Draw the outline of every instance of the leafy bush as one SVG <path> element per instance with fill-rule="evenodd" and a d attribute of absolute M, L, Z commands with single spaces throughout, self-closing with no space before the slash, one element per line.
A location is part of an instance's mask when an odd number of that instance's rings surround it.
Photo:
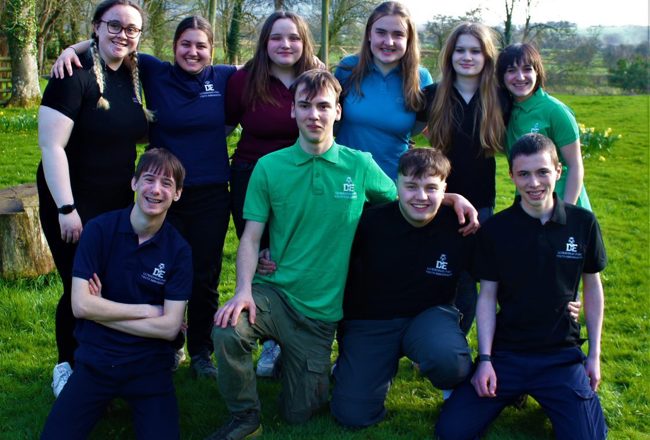
<path fill-rule="evenodd" d="M 593 127 L 587 127 L 583 124 L 579 124 L 581 149 L 583 158 L 588 158 L 592 156 L 596 156 L 601 160 L 605 160 L 604 155 L 610 152 L 613 144 L 623 137 L 619 134 L 612 134 L 612 129 L 608 128 L 603 131 L 598 131 Z"/>
<path fill-rule="evenodd" d="M 636 56 L 631 60 L 619 59 L 615 68 L 610 69 L 610 83 L 611 85 L 620 87 L 627 91 L 645 93 L 649 92 L 649 64 L 647 58 L 640 56 Z"/>

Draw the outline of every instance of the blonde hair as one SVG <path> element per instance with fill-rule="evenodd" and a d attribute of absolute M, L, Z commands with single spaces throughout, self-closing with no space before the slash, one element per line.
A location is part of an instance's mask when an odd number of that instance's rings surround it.
<path fill-rule="evenodd" d="M 407 8 L 401 3 L 394 1 L 387 1 L 377 6 L 368 19 L 366 26 L 362 45 L 358 54 L 359 60 L 355 67 L 351 67 L 352 73 L 344 86 L 346 95 L 350 93 L 352 86 L 357 95 L 364 96 L 360 85 L 374 63 L 369 41 L 373 24 L 378 20 L 386 16 L 398 16 L 403 20 L 407 30 L 407 45 L 405 54 L 400 60 L 404 100 L 406 109 L 410 111 L 418 111 L 424 107 L 424 96 L 420 89 L 420 78 L 419 74 L 420 60 L 418 37 L 415 25 Z M 341 65 L 338 67 L 350 70 L 350 67 Z"/>
<path fill-rule="evenodd" d="M 461 125 L 461 121 L 456 120 L 455 104 L 459 101 L 453 90 L 456 73 L 453 67 L 452 58 L 458 39 L 461 35 L 471 35 L 479 41 L 484 59 L 484 66 L 481 72 L 478 91 L 480 100 L 474 115 L 474 128 L 478 122 L 480 143 L 485 156 L 492 156 L 502 150 L 502 142 L 505 131 L 505 127 L 497 90 L 497 82 L 495 76 L 496 59 L 498 54 L 494 41 L 494 35 L 490 28 L 480 23 L 462 23 L 455 27 L 447 39 L 440 53 L 439 63 L 441 72 L 441 79 L 436 88 L 436 94 L 428 114 L 427 132 L 431 146 L 446 153 L 449 149 L 454 127 Z"/>

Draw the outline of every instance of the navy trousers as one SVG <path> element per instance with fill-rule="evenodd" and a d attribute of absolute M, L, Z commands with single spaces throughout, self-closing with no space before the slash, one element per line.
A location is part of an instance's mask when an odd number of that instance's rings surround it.
<path fill-rule="evenodd" d="M 141 363 L 135 362 L 126 365 L 97 367 L 78 361 L 73 373 L 63 390 L 55 402 L 46 422 L 41 439 L 81 439 L 86 439 L 103 414 L 110 401 L 117 397 L 125 399 L 131 407 L 135 432 L 138 439 L 180 439 L 179 416 L 171 370 L 167 369 L 152 371 L 148 368 L 143 369 Z"/>
<path fill-rule="evenodd" d="M 387 320 L 352 320 L 342 321 L 339 334 L 339 356 L 334 373 L 335 384 L 330 405 L 331 412 L 338 422 L 348 427 L 365 427 L 381 421 L 386 415 L 384 404 L 392 379 L 397 372 L 399 359 L 404 356 L 419 364 L 421 373 L 428 378 L 435 387 L 449 389 L 462 382 L 471 370 L 471 357 L 467 342 L 459 326 L 459 312 L 452 306 L 438 306 L 426 310 L 413 318 L 402 318 Z"/>
<path fill-rule="evenodd" d="M 585 357 L 579 347 L 573 347 L 545 353 L 495 352 L 491 358 L 497 378 L 497 396 L 493 398 L 478 397 L 469 379 L 456 389 L 450 398 L 444 403 L 436 429 L 437 437 L 443 440 L 468 440 L 478 438 L 506 406 L 510 404 L 521 394 L 528 394 L 538 402 L 550 419 L 557 439 L 562 440 L 598 440 L 606 438 L 607 430 L 600 402 L 597 395 L 591 388 L 583 364 Z"/>

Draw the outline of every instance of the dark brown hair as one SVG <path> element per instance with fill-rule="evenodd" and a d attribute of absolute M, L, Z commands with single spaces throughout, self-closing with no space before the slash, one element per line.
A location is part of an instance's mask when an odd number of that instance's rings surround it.
<path fill-rule="evenodd" d="M 451 170 L 451 164 L 445 155 L 439 150 L 432 148 L 422 147 L 407 150 L 400 158 L 398 164 L 398 174 L 404 176 L 411 176 L 418 179 L 424 178 L 430 176 L 436 176 L 441 178 L 441 180 L 446 180 Z"/>
<path fill-rule="evenodd" d="M 163 148 L 150 148 L 142 154 L 137 164 L 134 174 L 134 178 L 138 180 L 144 172 L 150 172 L 156 174 L 161 174 L 167 177 L 172 177 L 176 185 L 176 190 L 183 189 L 184 180 L 186 173 L 184 168 L 179 159 L 168 150 Z"/>

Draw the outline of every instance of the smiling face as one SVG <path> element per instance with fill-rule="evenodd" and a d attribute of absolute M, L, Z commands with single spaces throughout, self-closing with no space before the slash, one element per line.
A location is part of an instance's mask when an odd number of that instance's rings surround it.
<path fill-rule="evenodd" d="M 132 189 L 136 194 L 136 205 L 143 214 L 150 217 L 154 217 L 160 215 L 165 214 L 173 201 L 177 201 L 180 197 L 182 191 L 178 189 L 176 183 L 173 177 L 169 176 L 150 170 L 142 173 L 137 179 L 134 177 L 131 183 Z"/>
<path fill-rule="evenodd" d="M 532 65 L 522 61 L 521 63 L 516 63 L 506 68 L 504 75 L 504 83 L 507 89 L 512 95 L 516 101 L 520 102 L 529 98 L 535 91 L 535 87 L 537 80 L 537 73 Z"/>
<path fill-rule="evenodd" d="M 273 25 L 268 39 L 267 48 L 267 53 L 272 64 L 279 67 L 293 67 L 301 58 L 303 51 L 303 42 L 296 25 L 290 18 L 282 18 L 275 21 Z"/>
<path fill-rule="evenodd" d="M 117 34 L 113 34 L 108 31 L 108 26 L 107 22 L 119 22 L 123 28 L 133 27 L 138 29 L 142 29 L 142 18 L 139 11 L 133 7 L 125 5 L 115 5 L 106 11 L 102 16 L 100 20 L 94 23 L 94 32 L 98 40 L 99 53 L 101 57 L 108 66 L 114 69 L 118 68 L 121 64 L 124 58 L 131 53 L 136 51 L 139 42 L 140 34 L 133 38 L 127 38 L 124 28 Z"/>
<path fill-rule="evenodd" d="M 369 42 L 374 64 L 384 73 L 388 72 L 399 65 L 406 52 L 408 43 L 408 29 L 405 20 L 396 15 L 385 15 L 374 22 L 371 28 L 369 38 Z"/>
<path fill-rule="evenodd" d="M 485 65 L 485 57 L 480 42 L 475 36 L 468 34 L 462 34 L 457 38 L 452 57 L 452 65 L 457 77 L 474 78 L 479 77 Z"/>
<path fill-rule="evenodd" d="M 291 116 L 296 119 L 296 122 L 299 129 L 299 136 L 300 144 L 303 148 L 308 148 L 310 154 L 319 154 L 326 151 L 332 145 L 333 139 L 333 130 L 334 122 L 340 119 L 341 115 L 341 106 L 337 101 L 335 91 L 329 87 L 325 87 L 316 92 L 312 98 L 308 100 L 308 93 L 305 88 L 305 84 L 300 84 L 296 90 L 294 102 L 292 105 Z"/>
<path fill-rule="evenodd" d="M 548 151 L 542 151 L 537 153 L 529 155 L 522 154 L 515 157 L 512 162 L 512 169 L 510 173 L 511 178 L 521 196 L 521 203 L 522 209 L 530 215 L 540 219 L 543 215 L 551 213 L 553 208 L 553 193 L 555 185 L 561 174 L 561 167 L 559 163 L 554 164 L 551 155 Z"/>
<path fill-rule="evenodd" d="M 446 185 L 445 181 L 439 176 L 428 176 L 420 178 L 398 174 L 397 185 L 400 211 L 407 222 L 416 227 L 423 227 L 433 220 L 442 202 Z"/>
<path fill-rule="evenodd" d="M 206 33 L 201 30 L 189 28 L 183 32 L 174 45 L 175 60 L 178 66 L 188 73 L 193 75 L 201 72 L 205 67 L 211 63 L 211 57 L 212 47 Z"/>

